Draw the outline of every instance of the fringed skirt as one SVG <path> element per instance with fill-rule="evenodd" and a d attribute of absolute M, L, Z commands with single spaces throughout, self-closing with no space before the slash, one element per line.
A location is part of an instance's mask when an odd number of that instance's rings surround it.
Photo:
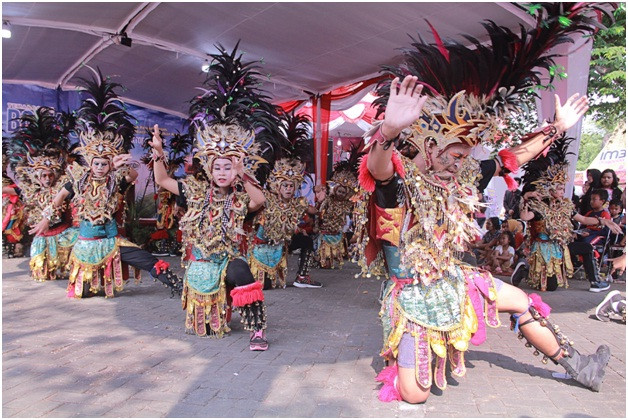
<path fill-rule="evenodd" d="M 74 245 L 78 239 L 78 228 L 72 227 L 64 227 L 56 234 L 53 232 L 44 236 L 38 236 L 34 237 L 31 245 L 30 252 L 31 258 L 30 263 L 31 273 L 34 280 L 39 282 L 43 282 L 47 280 L 54 280 L 58 278 L 67 278 L 69 274 L 69 260 L 70 254 Z"/>
<path fill-rule="evenodd" d="M 253 277 L 264 287 L 265 276 L 271 280 L 271 287 L 274 288 L 278 287 L 282 288 L 286 288 L 287 258 L 287 254 L 284 249 L 284 245 L 255 244 L 249 255 L 248 261 Z"/>
<path fill-rule="evenodd" d="M 320 234 L 318 240 L 318 245 L 317 252 L 321 267 L 328 268 L 342 267 L 344 263 L 344 257 L 345 251 L 344 247 L 343 234 Z"/>
<path fill-rule="evenodd" d="M 463 266 L 453 268 L 447 277 L 427 286 L 420 283 L 413 284 L 413 279 L 398 279 L 393 277 L 386 288 L 380 313 L 384 334 L 384 344 L 381 355 L 388 360 L 396 360 L 399 355 L 399 345 L 404 334 L 409 333 L 414 341 L 416 382 L 425 388 L 429 388 L 433 383 L 442 390 L 446 388 L 446 367 L 449 360 L 453 374 L 460 376 L 465 375 L 464 353 L 468 348 L 469 343 L 480 345 L 486 339 L 486 325 L 497 328 L 500 324 L 496 304 L 497 292 L 493 278 L 489 273 L 477 271 L 474 267 Z"/>
<path fill-rule="evenodd" d="M 79 237 L 72 250 L 69 263 L 70 271 L 69 281 L 67 289 L 68 297 L 81 298 L 86 296 L 86 292 L 97 293 L 103 289 L 107 298 L 114 297 L 114 291 L 119 292 L 123 290 L 125 281 L 124 281 L 120 251 L 120 246 L 137 247 L 137 245 L 121 237 L 93 239 L 85 239 Z M 139 282 L 140 272 L 136 268 L 135 277 Z"/>
<path fill-rule="evenodd" d="M 547 291 L 547 279 L 553 276 L 557 279 L 558 286 L 568 288 L 568 277 L 573 276 L 573 267 L 569 250 L 567 246 L 562 246 L 556 242 L 544 241 L 536 241 L 532 243 L 530 253 L 528 260 L 530 267 L 528 278 L 528 283 L 531 287 L 541 291 Z"/>
<path fill-rule="evenodd" d="M 228 264 L 233 257 L 228 256 L 212 256 L 206 260 L 196 261 L 190 261 L 185 272 L 182 305 L 186 313 L 185 328 L 187 333 L 220 338 L 231 330 L 228 325 L 229 317 L 225 278 Z"/>

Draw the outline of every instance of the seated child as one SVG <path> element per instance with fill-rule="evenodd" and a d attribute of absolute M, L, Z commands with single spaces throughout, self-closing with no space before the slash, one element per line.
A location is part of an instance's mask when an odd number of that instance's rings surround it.
<path fill-rule="evenodd" d="M 503 231 L 498 238 L 498 245 L 494 247 L 492 254 L 489 257 L 489 270 L 496 274 L 508 275 L 512 274 L 512 267 L 515 251 L 513 246 L 514 242 L 514 237 L 511 231 Z"/>

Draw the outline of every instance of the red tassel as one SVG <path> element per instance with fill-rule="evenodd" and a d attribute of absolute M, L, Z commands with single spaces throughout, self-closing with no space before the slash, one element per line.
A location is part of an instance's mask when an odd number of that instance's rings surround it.
<path fill-rule="evenodd" d="M 169 239 L 169 235 L 166 229 L 161 229 L 154 232 L 154 233 L 150 235 L 150 239 L 155 240 Z"/>
<path fill-rule="evenodd" d="M 242 307 L 248 304 L 259 301 L 264 301 L 264 296 L 262 290 L 262 284 L 256 282 L 243 286 L 239 286 L 234 288 L 230 293 L 233 300 L 232 305 L 234 307 Z"/>
<path fill-rule="evenodd" d="M 166 272 L 164 271 L 169 268 L 169 263 L 163 260 L 158 260 L 158 261 L 154 266 L 157 275 L 159 275 L 162 271 Z"/>
<path fill-rule="evenodd" d="M 361 160 L 358 172 L 358 180 L 360 185 L 365 191 L 370 192 L 374 192 L 375 188 L 375 180 L 371 174 L 367 167 L 368 155 L 366 155 L 361 158 Z M 392 160 L 394 172 L 398 174 L 401 178 L 405 178 L 405 170 L 402 161 L 398 153 L 393 152 L 392 156 Z"/>
<path fill-rule="evenodd" d="M 502 166 L 507 169 L 511 172 L 517 172 L 519 169 L 519 165 L 518 165 L 516 156 L 513 152 L 508 149 L 504 149 L 498 152 L 502 162 Z"/>
<path fill-rule="evenodd" d="M 506 183 L 508 190 L 513 191 L 517 189 L 518 188 L 518 184 L 513 178 L 506 174 L 502 176 L 504 180 Z"/>
<path fill-rule="evenodd" d="M 375 189 L 375 180 L 369 171 L 367 167 L 368 155 L 364 155 L 361 159 L 358 172 L 358 180 L 360 185 L 365 191 L 373 193 Z"/>

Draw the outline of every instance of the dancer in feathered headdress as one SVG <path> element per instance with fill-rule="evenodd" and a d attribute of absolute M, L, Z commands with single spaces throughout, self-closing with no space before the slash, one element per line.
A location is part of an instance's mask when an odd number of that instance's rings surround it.
<path fill-rule="evenodd" d="M 47 107 L 40 107 L 32 114 L 24 114 L 18 119 L 20 126 L 7 145 L 12 167 L 16 172 L 17 186 L 3 188 L 3 193 L 17 196 L 24 204 L 24 213 L 27 217 L 26 225 L 35 226 L 41 219 L 43 209 L 50 208 L 53 199 L 60 188 L 68 180 L 64 173 L 67 153 L 70 143 L 68 135 L 71 128 L 61 116 L 57 116 L 54 109 Z M 67 276 L 68 259 L 72 248 L 78 237 L 78 229 L 72 226 L 71 210 L 67 208 L 60 212 L 51 221 L 52 227 L 45 233 L 36 235 L 33 239 L 30 250 L 30 265 L 32 277 L 37 281 L 41 282 Z"/>
<path fill-rule="evenodd" d="M 591 285 L 589 290 L 594 292 L 605 291 L 611 286 L 600 278 L 592 247 L 589 243 L 574 240 L 572 220 L 583 224 L 605 226 L 618 231 L 619 227 L 614 225 L 611 220 L 595 217 L 589 217 L 578 214 L 572 202 L 564 196 L 564 190 L 568 180 L 568 164 L 566 157 L 572 153 L 567 152 L 571 139 L 563 136 L 553 143 L 546 156 L 542 155 L 523 166 L 524 171 L 521 210 L 521 219 L 527 221 L 529 234 L 528 238 L 530 253 L 527 266 L 529 286 L 544 291 L 551 291 L 560 286 L 569 287 L 567 278 L 573 275 L 573 262 L 578 256 L 582 257 L 586 276 Z"/>
<path fill-rule="evenodd" d="M 548 154 L 526 163 L 523 167 L 525 174 L 523 178 L 523 193 L 525 197 L 521 204 L 521 219 L 528 223 L 528 244 L 530 251 L 528 258 L 529 267 L 528 282 L 531 287 L 543 291 L 554 291 L 558 286 L 568 288 L 568 278 L 573 275 L 573 267 L 568 246 L 574 239 L 572 217 L 575 212 L 573 202 L 564 196 L 568 175 L 567 150 L 572 139 L 562 136 L 553 143 Z M 534 190 L 537 194 L 526 194 Z"/>
<path fill-rule="evenodd" d="M 79 224 L 79 238 L 73 247 L 69 262 L 70 276 L 67 290 L 68 297 L 81 298 L 103 290 L 107 297 L 114 297 L 114 292 L 124 290 L 122 263 L 126 263 L 136 268 L 136 277 L 139 281 L 139 269 L 145 270 L 174 291 L 181 290 L 181 282 L 169 268 L 167 263 L 159 260 L 146 251 L 119 235 L 116 215 L 123 205 L 125 191 L 137 177 L 137 172 L 126 165 L 131 155 L 121 153 L 131 148 L 135 129 L 122 102 L 114 91 L 119 85 L 103 77 L 100 71 L 93 71 L 95 77 L 91 80 L 83 79 L 84 87 L 83 92 L 87 94 L 76 114 L 80 146 L 77 150 L 87 167 L 75 162 L 67 167 L 68 180 L 43 212 L 43 218 L 31 232 L 41 234 L 46 232 L 60 210 L 64 208 L 66 200 L 73 200 Z"/>
<path fill-rule="evenodd" d="M 270 287 L 286 287 L 287 254 L 296 249 L 300 249 L 299 267 L 297 271 L 297 276 L 293 284 L 296 287 L 321 288 L 322 284 L 311 279 L 308 273 L 313 259 L 313 241 L 298 225 L 305 213 L 312 215 L 316 214 L 316 208 L 308 204 L 304 197 L 294 198 L 295 194 L 300 188 L 303 182 L 307 160 L 311 151 L 310 122 L 307 117 L 293 114 L 283 115 L 281 128 L 289 143 L 284 149 L 284 157 L 276 161 L 267 181 L 268 190 L 263 210 L 257 217 L 259 226 L 253 239 L 253 243 L 249 253 L 249 263 L 253 274 L 261 284 L 268 280 Z"/>
<path fill-rule="evenodd" d="M 8 143 L 10 142 L 3 138 L 2 157 L 2 224 L 3 248 L 6 247 L 9 258 L 14 257 L 22 257 L 24 248 L 21 242 L 24 236 L 23 228 L 25 223 L 24 208 L 24 204 L 17 194 L 16 190 L 17 184 L 8 176 L 7 171 L 9 166 Z"/>
<path fill-rule="evenodd" d="M 361 147 L 353 146 L 350 151 L 348 158 L 335 164 L 329 181 L 327 182 L 329 193 L 321 203 L 319 216 L 317 222 L 319 233 L 317 251 L 317 257 L 321 268 L 340 268 L 344 263 L 344 258 L 348 250 L 348 244 L 346 243 L 343 229 L 347 223 L 347 217 L 351 215 L 354 207 L 354 202 L 353 198 L 356 194 L 358 183 L 357 176 L 360 158 L 365 154 L 360 151 Z"/>
<path fill-rule="evenodd" d="M 365 273 L 390 276 L 384 291 L 381 315 L 384 332 L 384 347 L 381 354 L 391 363 L 377 378 L 384 383 L 379 398 L 421 402 L 428 398 L 432 382 L 442 389 L 446 387 L 446 368 L 449 360 L 454 374 L 461 376 L 465 373 L 464 354 L 470 343 L 478 345 L 485 340 L 486 325 L 499 326 L 498 310 L 511 311 L 514 329 L 549 359 L 564 366 L 577 381 L 594 390 L 599 390 L 609 355 L 608 347 L 602 346 L 595 356 L 581 356 L 569 343 L 547 319 L 549 309 L 535 294 L 529 298 L 524 292 L 493 278 L 489 273 L 462 262 L 462 254 L 476 233 L 472 217 L 477 203 L 478 189 L 482 191 L 493 176 L 517 170 L 518 166 L 540 154 L 556 137 L 575 124 L 587 110 L 586 97 L 571 96 L 563 105 L 556 96 L 556 119 L 538 132 L 530 134 L 523 145 L 500 151 L 497 158 L 481 162 L 468 158 L 471 148 L 481 142 L 491 142 L 508 134 L 504 123 L 509 112 L 520 112 L 521 96 L 540 82 L 540 69 L 547 69 L 554 64 L 548 49 L 571 40 L 570 36 L 576 33 L 590 34 L 600 25 L 587 14 L 601 10 L 599 4 L 583 3 L 540 4 L 536 10 L 537 26 L 515 33 L 492 22 L 483 23 L 491 41 L 483 45 L 473 37 L 465 36 L 472 48 L 453 41 L 443 42 L 434 29 L 435 45 L 430 45 L 419 39 L 404 51 L 405 61 L 401 66 L 385 68 L 394 79 L 379 86 L 380 99 L 376 102 L 385 116 L 383 123 L 365 135 L 370 152 L 360 167 L 360 184 L 364 190 L 358 227 L 362 227 L 359 248 L 365 251 L 361 263 Z M 420 152 L 411 160 L 401 156 L 392 145 L 401 133 Z M 588 364 L 590 375 L 582 375 L 582 366 Z"/>
<path fill-rule="evenodd" d="M 163 162 L 165 158 L 157 125 L 152 142 L 156 182 L 186 202 L 187 211 L 180 221 L 184 245 L 189 257 L 186 263 L 183 298 L 183 306 L 186 311 L 186 332 L 221 337 L 230 330 L 228 324 L 230 316 L 227 299 L 227 289 L 231 288 L 232 306 L 240 312 L 245 329 L 250 330 L 250 350 L 267 350 L 268 344 L 265 334 L 266 316 L 262 287 L 254 278 L 240 250 L 240 243 L 244 238 L 243 224 L 247 213 L 257 211 L 266 201 L 254 172 L 279 151 L 278 142 L 280 138 L 278 108 L 266 101 L 266 96 L 257 89 L 259 74 L 254 63 L 243 63 L 236 46 L 231 53 L 218 45 L 219 53 L 212 55 L 212 61 L 202 94 L 193 99 L 190 111 L 190 133 L 196 141 L 196 157 L 203 171 L 177 181 L 168 176 Z"/>

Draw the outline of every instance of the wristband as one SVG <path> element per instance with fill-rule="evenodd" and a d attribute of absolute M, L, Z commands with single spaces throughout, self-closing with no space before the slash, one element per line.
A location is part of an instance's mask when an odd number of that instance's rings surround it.
<path fill-rule="evenodd" d="M 376 142 L 381 146 L 383 150 L 387 150 L 397 139 L 396 137 L 392 139 L 386 139 L 383 134 L 382 131 L 383 124 L 382 124 L 371 138 L 371 141 L 375 141 Z"/>
<path fill-rule="evenodd" d="M 541 129 L 541 133 L 545 135 L 546 136 L 543 142 L 551 141 L 555 140 L 558 136 L 558 131 L 555 125 L 551 124 Z"/>

